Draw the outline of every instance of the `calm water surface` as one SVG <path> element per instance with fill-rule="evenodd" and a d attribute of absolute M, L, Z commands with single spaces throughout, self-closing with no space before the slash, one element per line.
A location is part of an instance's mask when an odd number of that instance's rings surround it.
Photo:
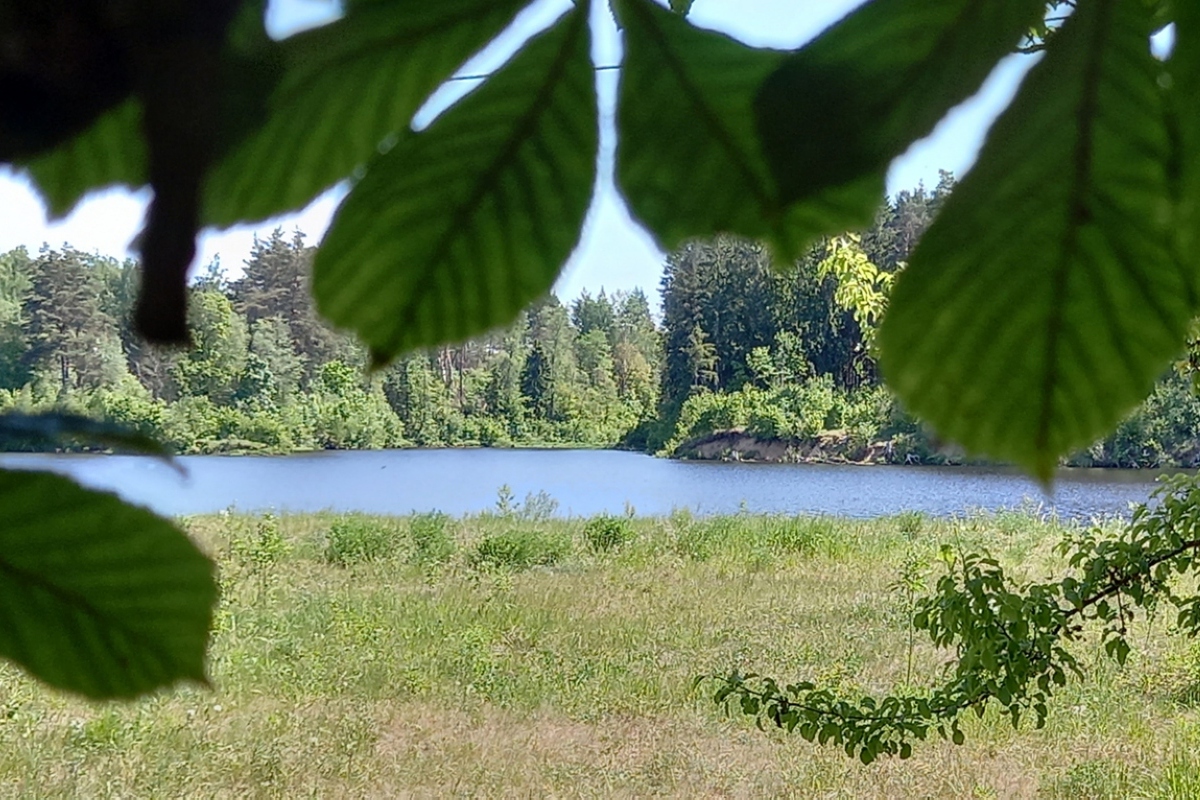
<path fill-rule="evenodd" d="M 629 504 L 642 515 L 661 515 L 683 507 L 700 514 L 737 512 L 814 513 L 867 517 L 912 510 L 939 516 L 1035 505 L 1075 518 L 1128 513 L 1129 503 L 1145 500 L 1156 476 L 1146 471 L 1063 470 L 1048 497 L 1035 482 L 1014 472 L 982 468 L 743 464 L 681 462 L 616 451 L 457 449 L 333 452 L 286 456 L 190 456 L 177 459 L 178 468 L 144 456 L 0 454 L 0 466 L 51 470 L 70 475 L 86 485 L 116 491 L 128 499 L 169 515 L 204 513 L 230 508 L 246 511 L 357 511 L 392 514 L 437 510 L 459 515 L 494 508 L 499 488 L 507 483 L 517 500 L 543 490 L 559 502 L 558 514 L 565 516 L 623 512 Z"/>

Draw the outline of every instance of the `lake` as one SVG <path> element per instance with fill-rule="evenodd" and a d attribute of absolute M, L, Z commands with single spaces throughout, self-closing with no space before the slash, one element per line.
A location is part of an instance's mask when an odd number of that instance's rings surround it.
<path fill-rule="evenodd" d="M 394 514 L 438 510 L 458 516 L 495 508 L 499 488 L 507 484 L 519 503 L 530 493 L 545 492 L 557 501 L 559 516 L 582 516 L 633 509 L 640 515 L 662 515 L 685 508 L 699 514 L 750 512 L 874 517 L 909 510 L 936 516 L 962 515 L 976 511 L 1039 506 L 1065 517 L 1082 518 L 1128 513 L 1129 504 L 1146 500 L 1156 474 L 1146 471 L 1062 470 L 1047 497 L 1037 483 L 1013 471 L 992 468 L 763 464 L 672 461 L 629 452 L 586 450 L 449 449 L 323 452 L 285 456 L 184 456 L 173 465 L 148 456 L 2 453 L 0 467 L 46 469 L 72 476 L 85 485 L 116 491 L 127 499 L 168 515 L 208 513 L 230 508 L 245 511 L 307 512 L 325 510 Z"/>

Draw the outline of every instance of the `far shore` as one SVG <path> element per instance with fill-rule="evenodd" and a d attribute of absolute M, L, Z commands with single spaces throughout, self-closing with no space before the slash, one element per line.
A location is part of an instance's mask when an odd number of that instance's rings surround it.
<path fill-rule="evenodd" d="M 1010 466 L 985 459 L 971 456 L 955 445 L 939 445 L 935 447 L 914 447 L 911 440 L 886 438 L 865 443 L 844 430 L 827 431 L 808 439 L 760 438 L 740 428 L 715 431 L 689 440 L 678 446 L 670 456 L 682 460 L 735 462 L 916 466 L 978 466 L 985 467 Z M 1166 463 L 1149 467 L 1141 465 L 1097 462 L 1085 451 L 1061 461 L 1061 468 L 1122 469 L 1140 471 L 1159 469 L 1194 469 L 1200 466 L 1200 452 L 1186 454 L 1184 463 Z"/>

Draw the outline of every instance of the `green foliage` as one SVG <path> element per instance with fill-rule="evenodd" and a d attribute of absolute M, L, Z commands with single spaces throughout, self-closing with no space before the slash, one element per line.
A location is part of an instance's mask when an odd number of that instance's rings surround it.
<path fill-rule="evenodd" d="M 508 530 L 501 533 L 487 535 L 478 541 L 468 556 L 469 563 L 478 569 L 520 571 L 539 566 L 549 566 L 560 562 L 570 555 L 573 546 L 570 538 L 561 532 L 548 532 L 537 528 L 523 527 Z"/>
<path fill-rule="evenodd" d="M 649 0 L 621 0 L 614 5 L 626 42 L 618 104 L 617 180 L 634 215 L 650 229 L 664 249 L 671 250 L 690 237 L 724 232 L 770 240 L 786 258 L 797 255 L 809 241 L 826 232 L 839 231 L 868 223 L 883 188 L 882 176 L 872 176 L 797 205 L 781 197 L 764 155 L 754 123 L 754 99 L 760 87 L 783 62 L 782 52 L 750 48 L 724 35 L 701 30 Z"/>
<path fill-rule="evenodd" d="M 908 633 L 905 683 L 910 685 L 912 681 L 916 626 L 913 622 L 916 611 L 916 604 L 918 596 L 927 590 L 925 575 L 928 566 L 927 560 L 920 554 L 913 552 L 906 557 L 895 580 L 888 588 L 900 598 L 905 618 L 910 621 Z M 902 530 L 904 530 L 903 523 L 908 520 L 902 520 Z"/>
<path fill-rule="evenodd" d="M 131 376 L 124 376 L 117 386 L 99 390 L 92 395 L 88 403 L 88 412 L 91 417 L 136 433 L 146 442 L 151 442 L 159 450 L 164 449 L 165 433 L 166 404 L 153 396 Z M 105 443 L 104 436 L 99 436 L 91 441 Z"/>
<path fill-rule="evenodd" d="M 551 32 L 538 37 L 488 82 L 420 132 L 403 132 L 393 148 L 376 157 L 338 212 L 318 254 L 314 274 L 314 292 L 322 313 L 334 323 L 353 328 L 371 348 L 375 361 L 386 362 L 405 350 L 465 338 L 510 321 L 523 307 L 547 291 L 577 241 L 594 182 L 598 126 L 586 13 L 579 9 L 566 15 Z M 517 227 L 508 223 L 517 215 L 524 221 Z"/>
<path fill-rule="evenodd" d="M 1176 629 L 1191 637 L 1200 632 L 1200 597 L 1184 588 L 1200 569 L 1200 481 L 1193 476 L 1170 477 L 1154 492 L 1154 504 L 1137 506 L 1131 519 L 1115 536 L 1097 526 L 1068 536 L 1059 547 L 1069 571 L 1060 581 L 1020 582 L 1013 580 L 994 557 L 942 547 L 939 557 L 945 568 L 933 595 L 914 600 L 924 584 L 922 559 L 907 560 L 895 585 L 911 611 L 912 630 L 925 633 L 936 648 L 953 650 L 955 657 L 945 672 L 945 683 L 927 690 L 851 701 L 807 680 L 781 687 L 774 679 L 736 673 L 722 678 L 715 699 L 813 741 L 835 743 L 867 763 L 882 755 L 911 756 L 913 742 L 935 734 L 961 745 L 965 738 L 960 719 L 969 710 L 981 715 L 993 704 L 1016 726 L 1031 715 L 1038 729 L 1046 724 L 1050 699 L 1073 677 L 1084 679 L 1083 668 L 1069 645 L 1096 630 L 1106 656 L 1123 666 L 1134 647 L 1128 628 L 1138 613 L 1156 613 L 1160 607 L 1174 608 Z"/>
<path fill-rule="evenodd" d="M 696 385 L 724 391 L 737 390 L 749 381 L 763 388 L 780 388 L 815 375 L 829 375 L 838 386 L 850 388 L 876 380 L 872 352 L 874 330 L 884 310 L 893 274 L 901 267 L 915 239 L 928 225 L 942 194 L 917 191 L 879 206 L 875 224 L 861 236 L 851 235 L 811 249 L 785 275 L 777 271 L 763 246 L 721 235 L 710 241 L 690 241 L 668 256 L 662 284 L 665 349 L 665 393 L 669 401 L 681 402 Z"/>
<path fill-rule="evenodd" d="M 530 409 L 536 414 L 543 416 L 553 413 L 550 368 L 545 351 L 541 343 L 535 341 L 526 359 L 522 370 L 520 387 L 522 396 L 528 400 Z"/>
<path fill-rule="evenodd" d="M 891 160 L 904 152 L 911 143 L 927 135 L 948 110 L 973 94 L 1001 57 L 1009 53 L 1045 11 L 1045 0 L 1014 0 L 994 5 L 971 0 L 877 0 L 864 6 L 787 58 L 760 88 L 754 105 L 763 147 L 785 201 L 807 200 L 868 177 L 882 176 Z"/>
<path fill-rule="evenodd" d="M 398 553 L 402 544 L 401 536 L 393 522 L 363 515 L 352 514 L 338 517 L 331 523 L 327 532 L 324 556 L 327 562 L 343 567 L 389 559 Z"/>
<path fill-rule="evenodd" d="M 1200 430 L 1200 400 L 1188 379 L 1173 371 L 1158 383 L 1149 398 L 1118 425 L 1116 430 L 1074 458 L 1072 462 L 1095 466 L 1149 468 L 1173 466 L 1192 466 L 1200 455 L 1196 448 L 1196 431 Z"/>
<path fill-rule="evenodd" d="M 105 493 L 82 489 L 73 482 L 57 476 L 0 471 L 0 499 L 6 512 L 0 528 L 0 611 L 7 622 L 0 632 L 0 654 L 49 684 L 94 698 L 131 697 L 184 680 L 205 683 L 205 652 L 216 593 L 211 564 L 182 532 L 162 519 Z"/>
<path fill-rule="evenodd" d="M 734 524 L 728 517 L 720 517 L 709 519 L 694 519 L 686 517 L 673 520 L 675 530 L 674 551 L 679 555 L 692 561 L 703 562 L 709 560 L 727 543 L 734 530 Z"/>
<path fill-rule="evenodd" d="M 379 390 L 362 388 L 357 371 L 338 360 L 322 366 L 319 387 L 310 397 L 313 435 L 316 446 L 326 449 L 353 449 L 394 447 L 403 443 L 403 427 Z"/>
<path fill-rule="evenodd" d="M 207 222 L 224 226 L 249 219 L 263 219 L 307 204 L 313 197 L 377 157 L 381 144 L 407 126 L 419 106 L 458 66 L 508 24 L 523 4 L 518 0 L 455 0 L 428 5 L 397 3 L 359 4 L 352 13 L 329 25 L 291 37 L 281 46 L 282 71 L 268 99 L 269 117 L 230 152 L 210 178 L 205 194 Z"/>
<path fill-rule="evenodd" d="M 132 420 L 105 422 L 78 415 L 52 412 L 31 414 L 9 411 L 0 416 L 0 447 L 6 450 L 15 450 L 85 444 L 106 446 L 119 450 L 164 456 L 169 452 L 151 433 L 129 424 Z M 112 419 L 119 414 L 108 414 L 107 418 Z"/>
<path fill-rule="evenodd" d="M 436 353 L 442 388 L 408 378 L 385 387 L 356 377 L 365 356 L 312 324 L 311 308 L 278 301 L 302 292 L 303 280 L 270 298 L 256 282 L 269 271 L 296 275 L 302 249 L 273 241 L 247 263 L 247 276 L 229 296 L 217 285 L 186 291 L 186 274 L 201 221 L 233 223 L 291 209 L 342 178 L 355 181 L 317 258 L 315 293 L 331 320 L 361 333 L 375 362 L 506 324 L 548 288 L 576 243 L 594 183 L 599 123 L 584 2 L 522 48 L 490 80 L 417 133 L 412 114 L 457 66 L 496 35 L 523 5 L 462 0 L 429 6 L 352 2 L 338 22 L 276 43 L 264 33 L 262 3 L 150 3 L 11 8 L 4 18 L 9 40 L 42 43 L 69 30 L 72 59 L 44 59 L 45 46 L 7 48 L 0 83 L 12 87 L 0 128 L 0 162 L 24 166 L 58 212 L 97 185 L 149 183 L 155 192 L 141 244 L 144 273 L 135 326 L 157 341 L 184 342 L 190 296 L 197 352 L 154 355 L 112 322 L 133 308 L 129 269 L 72 251 L 43 251 L 32 263 L 28 288 L 0 279 L 0 365 L 13 406 L 99 407 L 189 447 L 391 446 L 402 441 L 398 412 L 419 389 L 440 405 L 419 427 L 422 441 L 511 440 L 614 438 L 653 409 L 656 362 L 644 326 L 627 327 L 578 337 L 561 305 L 545 302 L 527 316 L 528 334 L 468 385 L 466 345 Z M 888 163 L 966 97 L 1018 41 L 1044 54 L 992 131 L 974 169 L 947 201 L 896 283 L 879 336 L 881 366 L 904 406 L 971 451 L 1016 462 L 1047 481 L 1059 458 L 1099 439 L 1151 391 L 1199 310 L 1200 20 L 1192 3 L 1079 0 L 1060 26 L 1047 20 L 1043 1 L 872 0 L 794 54 L 752 49 L 646 0 L 614 0 L 625 43 L 618 102 L 616 180 L 632 212 L 665 247 L 723 231 L 768 240 L 785 262 L 802 257 L 793 277 L 771 277 L 761 248 L 743 279 L 697 280 L 738 245 L 684 246 L 664 284 L 666 398 L 684 436 L 719 422 L 781 436 L 841 424 L 867 436 L 884 404 L 824 402 L 824 387 L 855 388 L 876 378 L 862 351 L 883 307 L 874 293 L 910 246 L 906 224 L 863 234 L 861 255 L 879 268 L 865 285 L 860 270 L 819 269 L 806 245 L 870 223 Z M 1166 572 L 1191 572 L 1194 543 L 1179 531 L 1198 499 L 1179 484 L 1114 542 L 1086 536 L 1069 551 L 1073 574 L 1059 583 L 1014 586 L 993 559 L 961 553 L 913 621 L 937 643 L 959 648 L 949 685 L 929 695 L 850 703 L 811 686 L 728 681 L 723 697 L 816 741 L 835 741 L 867 762 L 883 753 L 904 755 L 932 730 L 961 742 L 958 714 L 994 699 L 1016 723 L 1022 711 L 1046 718 L 1045 700 L 1077 665 L 1064 645 L 1080 622 L 1099 621 L 1110 656 L 1126 659 L 1125 612 L 1165 593 L 1194 631 L 1194 603 L 1165 589 Z M 192 650 L 185 668 L 150 651 L 55 656 L 55 680 L 98 695 L 131 693 L 200 671 Z M 48 668 L 41 645 L 95 647 L 98 637 L 40 623 L 36 634 L 13 639 L 40 675 Z M 1178 424 L 1165 413 L 1162 427 L 1132 416 L 1117 439 L 1146 441 L 1135 462 L 1160 461 Z M 684 526 L 679 551 L 700 561 L 729 533 L 717 522 Z M 86 494 L 76 536 L 132 509 Z M 43 493 L 41 511 L 16 492 L 4 515 L 18 521 L 62 513 L 61 495 Z M 1150 55 L 1149 34 L 1174 21 L 1176 49 L 1166 62 Z M 761 312 L 741 329 L 719 313 L 739 293 Z M 90 590 L 99 597 L 143 598 L 129 578 L 109 578 Z M 164 620 L 175 590 L 137 610 L 139 620 Z M 281 335 L 256 323 L 281 319 L 299 347 L 289 354 Z M 704 317 L 689 300 L 708 292 L 718 312 Z M 779 375 L 820 379 L 797 389 Z M 134 373 L 153 397 L 130 390 Z"/>
<path fill-rule="evenodd" d="M 1020 41 L 1045 56 L 997 126 L 972 174 L 902 280 L 882 340 L 882 357 L 904 403 L 972 450 L 1018 461 L 1045 476 L 1057 457 L 1094 440 L 1146 395 L 1195 310 L 1194 261 L 1200 132 L 1193 104 L 1200 78 L 1195 19 L 1189 5 L 1087 0 L 1060 25 L 1043 19 L 1044 3 L 1032 0 L 987 6 L 962 0 L 873 0 L 794 53 L 758 50 L 703 29 L 648 0 L 614 2 L 625 37 L 618 115 L 616 179 L 633 212 L 667 246 L 723 231 L 769 239 L 783 256 L 803 255 L 805 243 L 869 223 L 887 164 L 978 87 L 997 61 Z M 507 321 L 549 284 L 575 240 L 592 183 L 597 123 L 587 47 L 587 7 L 568 14 L 424 131 L 411 131 L 411 114 L 451 71 L 512 19 L 520 4 L 459 1 L 428 10 L 358 2 L 330 25 L 276 42 L 264 35 L 260 6 L 226 4 L 193 43 L 205 56 L 171 59 L 151 71 L 137 55 L 161 43 L 167 53 L 198 21 L 181 17 L 175 27 L 96 18 L 80 34 L 109 65 L 54 78 L 76 103 L 55 95 L 25 112 L 45 126 L 3 130 L 0 158 L 26 163 L 58 208 L 96 185 L 147 178 L 158 191 L 145 238 L 149 273 L 141 320 L 171 339 L 184 329 L 166 319 L 182 312 L 182 268 L 204 199 L 210 219 L 230 223 L 293 208 L 341 177 L 357 180 L 320 255 L 318 294 L 334 320 L 358 329 L 384 359 L 407 346 L 461 337 Z M 1178 46 L 1167 63 L 1149 56 L 1148 35 L 1176 21 Z M 719 330 L 701 326 L 717 348 L 717 371 L 732 370 L 733 390 L 748 378 L 721 350 Z M 1019 401 L 1006 405 L 996 377 L 1012 373 Z M 805 341 L 811 363 L 825 374 L 817 340 Z M 551 423 L 569 416 L 572 398 L 556 404 Z M 1041 191 L 1044 176 L 1062 172 L 1052 191 Z M 686 396 L 668 381 L 672 402 Z M 44 64 L 18 66 L 38 76 Z"/>
<path fill-rule="evenodd" d="M 139 103 L 129 100 L 103 115 L 90 128 L 56 151 L 33 160 L 28 167 L 52 215 L 59 217 L 67 215 L 89 190 L 112 186 L 140 187 L 146 183 L 147 156 L 145 142 L 137 133 L 142 121 L 142 109 Z"/>
<path fill-rule="evenodd" d="M 319 320 L 306 290 L 313 252 L 299 232 L 288 239 L 278 230 L 256 242 L 241 278 L 229 283 L 215 263 L 191 291 L 195 348 L 187 353 L 157 351 L 144 345 L 121 323 L 133 301 L 134 265 L 80 254 L 46 251 L 42 266 L 18 249 L 0 258 L 0 313 L 11 302 L 13 381 L 28 373 L 44 376 L 29 392 L 32 404 L 11 396 L 23 410 L 84 412 L 168 441 L 178 452 L 283 452 L 321 448 L 542 444 L 610 445 L 619 441 L 658 451 L 669 437 L 679 408 L 659 409 L 664 340 L 643 293 L 584 295 L 568 307 L 549 296 L 532 305 L 512 326 L 464 343 L 410 354 L 371 379 L 361 373 L 365 350 Z M 768 438 L 792 436 L 797 426 L 789 385 L 807 377 L 817 363 L 836 382 L 851 372 L 861 341 L 850 315 L 836 308 L 835 280 L 817 278 L 815 258 L 806 259 L 800 273 L 783 281 L 773 274 L 761 247 L 726 237 L 712 244 L 692 243 L 669 260 L 666 300 L 667 392 L 686 392 L 695 384 L 726 387 L 751 383 L 783 394 L 752 404 L 737 422 Z M 99 295 L 67 304 L 61 324 L 81 329 L 73 347 L 82 354 L 110 351 L 119 340 L 123 353 L 106 355 L 101 364 L 116 365 L 110 377 L 91 373 L 63 395 L 57 351 L 32 348 L 30 320 L 38 314 L 30 288 L 35 271 L 59 261 L 71 264 L 71 280 L 89 282 Z M 895 241 L 928 221 L 929 200 L 919 193 L 880 208 L 880 223 L 863 238 L 881 264 L 907 253 Z M 799 284 L 812 288 L 824 285 L 804 312 L 792 308 L 792 292 Z M 691 334 L 682 354 L 688 377 L 678 380 L 680 330 Z M 850 355 L 850 360 L 830 361 L 824 354 L 831 345 Z M 865 429 L 878 420 L 859 405 Z M 850 320 L 847 325 L 822 324 L 821 319 Z"/>
<path fill-rule="evenodd" d="M 175 378 L 181 394 L 206 397 L 217 403 L 230 401 L 236 393 L 238 380 L 243 374 L 246 366 L 248 338 L 245 322 L 235 311 L 231 300 L 220 291 L 207 290 L 193 293 L 190 298 L 190 319 L 195 346 L 174 363 Z"/>
<path fill-rule="evenodd" d="M 869 347 L 873 345 L 877 327 L 883 318 L 894 274 L 880 270 L 868 257 L 861 246 L 861 238 L 853 233 L 843 237 L 836 237 L 828 242 L 826 257 L 818 264 L 817 271 L 820 277 L 832 276 L 836 281 L 835 300 L 840 307 L 851 312 L 863 335 L 865 344 Z"/>
<path fill-rule="evenodd" d="M 843 410 L 851 403 L 847 392 L 836 390 L 828 375 L 806 381 L 801 385 L 788 385 L 774 390 L 764 390 L 748 385 L 736 392 L 727 393 L 697 392 L 688 397 L 680 410 L 673 435 L 666 445 L 667 451 L 673 451 L 691 440 L 721 431 L 741 430 L 765 440 L 808 440 L 842 423 Z"/>
<path fill-rule="evenodd" d="M 517 513 L 521 518 L 532 521 L 545 521 L 552 518 L 559 505 L 557 500 L 550 495 L 544 490 L 540 490 L 535 493 L 531 492 L 527 494 Z"/>
<path fill-rule="evenodd" d="M 1088 444 L 1114 426 L 1151 389 L 1155 378 L 1179 349 L 1189 320 L 1197 311 L 1195 269 L 1178 260 L 1175 252 L 1171 136 L 1159 84 L 1163 65 L 1148 52 L 1149 16 L 1140 4 L 1101 0 L 1084 4 L 1068 20 L 991 133 L 976 167 L 960 184 L 917 249 L 895 292 L 881 335 L 883 366 L 893 388 L 915 413 L 933 420 L 940 430 L 971 449 L 1016 462 L 1047 480 L 1059 455 Z M 1042 180 L 1047 170 L 1064 170 L 1064 178 L 1048 188 Z"/>
<path fill-rule="evenodd" d="M 253 522 L 235 536 L 231 537 L 230 546 L 232 558 L 242 571 L 242 575 L 257 580 L 259 601 L 263 600 L 272 577 L 277 570 L 277 565 L 289 554 L 289 543 L 283 538 L 278 518 L 273 514 L 268 513 Z"/>
<path fill-rule="evenodd" d="M 796 553 L 804 555 L 810 555 L 830 549 L 833 545 L 837 534 L 836 526 L 833 520 L 822 517 L 780 517 L 767 519 L 767 539 L 772 549 L 781 553 Z"/>
<path fill-rule="evenodd" d="M 28 346 L 23 359 L 35 368 L 34 380 L 64 396 L 74 391 L 94 389 L 116 383 L 126 371 L 112 319 L 95 299 L 104 290 L 100 273 L 101 259 L 69 248 L 57 252 L 45 247 L 28 266 L 29 288 L 22 303 L 23 327 Z"/>
<path fill-rule="evenodd" d="M 264 514 L 253 526 L 252 530 L 246 535 L 235 538 L 231 541 L 231 548 L 234 559 L 240 566 L 254 573 L 263 572 L 279 562 L 288 553 L 288 545 L 281 535 L 278 518 L 272 514 Z"/>
<path fill-rule="evenodd" d="M 496 513 L 501 516 L 510 516 L 515 515 L 517 507 L 514 503 L 514 495 L 511 488 L 508 484 L 502 484 L 497 491 L 497 497 L 495 505 Z"/>
<path fill-rule="evenodd" d="M 446 562 L 456 553 L 456 545 L 449 530 L 450 520 L 448 515 L 438 512 L 414 515 L 409 521 L 408 533 L 412 544 L 411 560 L 422 567 L 434 567 Z"/>
<path fill-rule="evenodd" d="M 601 515 L 588 520 L 585 524 L 583 531 L 584 537 L 590 549 L 596 553 L 605 553 L 620 548 L 633 540 L 636 534 L 630 520 L 626 518 L 607 515 Z"/>

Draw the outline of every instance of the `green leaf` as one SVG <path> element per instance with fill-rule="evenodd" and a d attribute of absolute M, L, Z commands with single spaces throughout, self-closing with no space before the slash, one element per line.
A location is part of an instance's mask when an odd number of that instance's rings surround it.
<path fill-rule="evenodd" d="M 1200 269 L 1200 3 L 1179 2 L 1175 4 L 1175 44 L 1169 64 L 1171 90 L 1169 95 L 1177 136 L 1176 145 L 1179 156 L 1179 218 L 1177 226 L 1181 256 L 1194 269 Z"/>
<path fill-rule="evenodd" d="M 207 180 L 204 221 L 221 226 L 264 218 L 302 206 L 372 158 L 387 138 L 406 127 L 427 97 L 469 57 L 508 25 L 528 0 L 454 0 L 428 4 L 410 1 L 357 3 L 338 21 L 283 41 L 284 73 L 269 101 L 269 118 L 225 157 Z"/>
<path fill-rule="evenodd" d="M 0 449 L 6 450 L 11 449 L 13 444 L 60 444 L 66 442 L 92 443 L 134 452 L 163 456 L 169 456 L 169 450 L 160 442 L 151 437 L 133 430 L 126 426 L 73 414 L 56 412 L 29 414 L 14 412 L 0 413 Z"/>
<path fill-rule="evenodd" d="M 618 106 L 617 182 L 634 216 L 649 228 L 662 248 L 671 250 L 690 237 L 725 232 L 770 241 L 784 260 L 798 254 L 813 238 L 868 224 L 883 194 L 883 171 L 796 206 L 781 202 L 761 148 L 753 117 L 754 97 L 760 86 L 783 62 L 783 52 L 748 47 L 725 35 L 696 28 L 679 16 L 647 0 L 622 0 L 616 4 L 623 27 L 626 48 L 621 75 Z"/>
<path fill-rule="evenodd" d="M 140 102 L 131 98 L 103 115 L 85 131 L 57 149 L 33 159 L 24 166 L 46 204 L 51 217 L 62 217 L 69 213 L 86 193 L 100 188 L 112 186 L 139 187 L 147 182 L 147 150 L 141 128 L 142 112 Z"/>
<path fill-rule="evenodd" d="M 216 590 L 212 565 L 183 533 L 163 519 L 105 493 L 87 490 L 64 478 L 47 474 L 0 471 L 0 648 L 0 653 L 51 685 L 93 698 L 131 697 L 186 679 L 205 683 L 204 658 Z"/>
<path fill-rule="evenodd" d="M 784 200 L 791 201 L 816 197 L 829 189 L 881 172 L 913 142 L 929 133 L 948 110 L 975 92 L 1001 57 L 1012 51 L 1031 25 L 1040 20 L 1045 8 L 1044 0 L 1008 0 L 999 3 L 976 0 L 875 0 L 863 6 L 791 56 L 763 84 L 754 106 L 763 146 Z"/>
<path fill-rule="evenodd" d="M 510 321 L 523 307 L 546 292 L 577 241 L 593 188 L 598 135 L 596 99 L 585 12 L 575 9 L 530 44 L 490 80 L 419 133 L 405 133 L 392 150 L 374 160 L 337 213 L 314 263 L 314 293 L 321 311 L 331 322 L 355 329 L 381 361 L 404 350 L 465 338 Z"/>
<path fill-rule="evenodd" d="M 1047 481 L 1058 457 L 1103 435 L 1150 390 L 1156 377 L 1181 347 L 1187 323 L 1195 310 L 1196 272 L 1181 267 L 1172 254 L 1173 199 L 1169 170 L 1170 147 L 1159 80 L 1162 66 L 1149 54 L 1147 14 L 1138 3 L 1097 0 L 1079 8 L 1055 37 L 1042 62 L 1030 72 L 1012 106 L 994 125 L 976 166 L 957 187 L 897 281 L 881 331 L 883 375 L 911 410 L 969 449 L 1019 463 Z"/>
<path fill-rule="evenodd" d="M 143 126 L 143 105 L 135 98 L 130 98 L 99 118 L 85 131 L 55 150 L 31 160 L 24 165 L 47 205 L 51 217 L 62 217 L 69 213 L 87 193 L 116 185 L 136 189 L 148 184 L 148 155 Z M 230 26 L 227 45 L 221 59 L 220 123 L 217 143 L 220 153 L 227 150 L 265 119 L 265 100 L 280 76 L 279 46 L 267 37 L 263 20 L 265 0 L 245 0 Z"/>

